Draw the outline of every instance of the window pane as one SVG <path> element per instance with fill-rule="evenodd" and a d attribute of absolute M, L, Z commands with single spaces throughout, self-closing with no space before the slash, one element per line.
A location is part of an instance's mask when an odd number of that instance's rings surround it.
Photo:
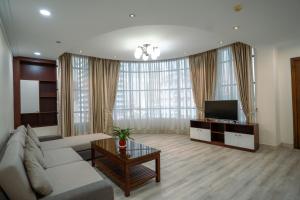
<path fill-rule="evenodd" d="M 115 124 L 121 124 L 124 126 L 141 129 L 172 129 L 179 128 L 187 129 L 189 126 L 189 120 L 196 117 L 195 107 L 192 94 L 191 86 L 191 82 L 189 74 L 189 69 L 188 58 L 184 58 L 182 59 L 178 59 L 165 61 L 145 62 L 121 62 L 120 69 L 120 76 L 113 115 Z M 131 114 L 124 114 L 125 112 Z"/>
<path fill-rule="evenodd" d="M 73 107 L 74 113 L 74 127 L 75 135 L 85 134 L 90 133 L 90 128 L 89 109 L 90 111 L 89 104 L 89 62 L 88 57 L 72 55 L 73 79 L 73 87 L 74 103 Z M 118 104 L 120 105 L 122 102 L 119 101 Z M 120 87 L 123 85 L 119 86 Z"/>

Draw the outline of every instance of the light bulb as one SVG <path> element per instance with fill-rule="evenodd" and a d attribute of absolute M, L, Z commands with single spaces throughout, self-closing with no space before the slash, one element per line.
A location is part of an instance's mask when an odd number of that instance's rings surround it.
<path fill-rule="evenodd" d="M 160 55 L 160 49 L 157 47 L 154 48 L 154 53 L 156 56 L 157 57 L 161 56 Z"/>
<path fill-rule="evenodd" d="M 153 53 L 153 49 L 152 45 L 148 45 L 146 48 L 147 55 L 148 53 L 149 55 Z"/>
<path fill-rule="evenodd" d="M 152 53 L 151 56 L 152 60 L 156 60 L 157 58 L 156 54 L 154 53 Z"/>
<path fill-rule="evenodd" d="M 144 53 L 142 58 L 145 62 L 146 61 L 149 59 L 149 56 L 145 54 Z"/>
<path fill-rule="evenodd" d="M 135 54 L 134 55 L 136 59 L 140 59 L 142 55 L 142 53 L 143 53 L 141 48 L 139 47 L 135 50 Z"/>

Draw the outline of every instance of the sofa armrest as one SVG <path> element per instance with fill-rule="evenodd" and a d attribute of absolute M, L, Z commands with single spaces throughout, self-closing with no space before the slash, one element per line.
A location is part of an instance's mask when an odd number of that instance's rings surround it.
<path fill-rule="evenodd" d="M 62 139 L 62 136 L 58 135 L 50 135 L 48 136 L 42 136 L 38 137 L 39 141 L 41 142 L 53 140 Z"/>
<path fill-rule="evenodd" d="M 86 185 L 79 188 L 68 191 L 57 195 L 44 197 L 43 200 L 83 200 L 81 199 L 90 200 L 100 200 L 98 199 L 105 200 L 113 200 L 114 198 L 114 194 L 112 186 L 108 184 L 105 180 L 104 180 L 97 182 Z"/>

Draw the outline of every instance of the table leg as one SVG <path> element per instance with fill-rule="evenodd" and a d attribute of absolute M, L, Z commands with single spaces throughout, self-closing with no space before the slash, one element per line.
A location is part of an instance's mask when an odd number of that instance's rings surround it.
<path fill-rule="evenodd" d="M 124 168 L 125 184 L 125 195 L 126 197 L 130 196 L 130 179 L 129 181 L 130 176 L 129 167 L 126 163 Z"/>
<path fill-rule="evenodd" d="M 156 164 L 156 182 L 160 182 L 160 153 L 155 160 Z"/>
<path fill-rule="evenodd" d="M 91 157 L 92 165 L 94 168 L 95 164 L 95 152 L 94 148 L 91 148 Z"/>

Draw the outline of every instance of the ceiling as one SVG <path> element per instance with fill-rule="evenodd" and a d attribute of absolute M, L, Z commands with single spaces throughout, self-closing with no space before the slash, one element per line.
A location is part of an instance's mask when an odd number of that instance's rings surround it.
<path fill-rule="evenodd" d="M 151 42 L 161 47 L 161 55 L 158 59 L 166 59 L 186 56 L 222 46 L 237 41 L 245 42 L 255 46 L 259 44 L 274 45 L 290 40 L 300 40 L 300 28 L 299 24 L 300 14 L 300 0 L 183 0 L 79 0 L 1 0 L 1 16 L 14 56 L 27 56 L 34 57 L 33 52 L 38 51 L 42 53 L 41 58 L 55 59 L 64 52 L 68 52 L 104 58 L 127 60 L 134 60 L 134 50 L 139 45 Z M 43 8 L 50 10 L 52 14 L 50 17 L 42 17 L 38 11 Z M 233 6 L 240 2 L 243 8 L 239 13 L 233 11 Z M 130 18 L 129 13 L 134 13 L 136 18 Z M 233 30 L 233 26 L 240 26 L 239 30 Z M 62 44 L 57 44 L 58 39 Z M 223 40 L 223 44 L 218 43 Z"/>

